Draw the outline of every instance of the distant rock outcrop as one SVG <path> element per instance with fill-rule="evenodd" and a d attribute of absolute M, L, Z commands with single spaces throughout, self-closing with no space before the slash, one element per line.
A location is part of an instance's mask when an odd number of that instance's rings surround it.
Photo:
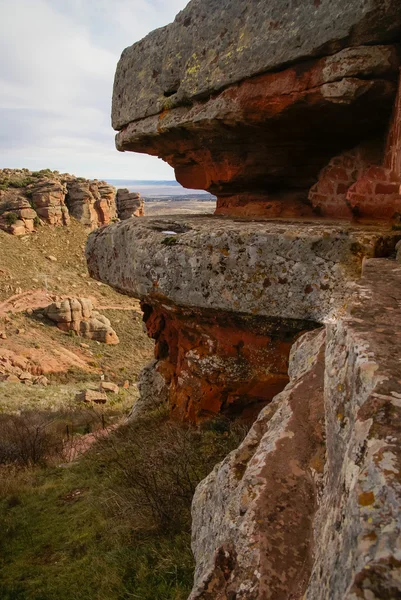
<path fill-rule="evenodd" d="M 67 182 L 67 192 L 66 201 L 70 214 L 86 226 L 93 228 L 108 224 L 117 217 L 115 199 L 116 195 L 116 191 L 114 187 L 109 185 L 105 182 L 92 181 L 86 180 L 74 179 Z"/>
<path fill-rule="evenodd" d="M 34 231 L 35 227 L 44 224 L 55 226 L 67 226 L 72 216 L 88 228 L 93 229 L 106 225 L 114 221 L 144 214 L 144 203 L 139 194 L 131 193 L 127 190 L 119 190 L 120 201 L 116 203 L 117 189 L 105 181 L 89 180 L 68 174 L 61 174 L 56 171 L 45 170 L 34 172 L 24 169 L 2 169 L 0 173 L 0 228 L 15 235 L 22 235 Z M 116 210 L 118 203 L 121 207 L 120 211 Z"/>
<path fill-rule="evenodd" d="M 68 298 L 51 304 L 44 310 L 47 318 L 56 323 L 58 328 L 67 332 L 71 331 L 77 335 L 108 344 L 114 345 L 120 343 L 116 333 L 112 328 L 109 320 L 98 312 L 94 310 L 91 300 L 84 298 Z"/>
<path fill-rule="evenodd" d="M 116 199 L 118 215 L 121 220 L 124 220 L 133 217 L 137 217 L 144 216 L 144 201 L 141 197 L 139 193 L 135 193 L 131 192 L 127 189 L 120 189 L 117 191 L 117 195 Z"/>

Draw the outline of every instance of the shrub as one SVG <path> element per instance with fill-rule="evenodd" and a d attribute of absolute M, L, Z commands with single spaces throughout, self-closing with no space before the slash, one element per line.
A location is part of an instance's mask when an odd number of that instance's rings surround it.
<path fill-rule="evenodd" d="M 142 523 L 164 530 L 181 531 L 190 527 L 190 505 L 197 485 L 230 450 L 238 445 L 244 434 L 243 429 L 225 420 L 225 430 L 201 430 L 190 426 L 168 421 L 163 411 L 142 418 L 119 429 L 113 436 L 100 442 L 108 451 L 111 456 L 108 467 L 115 480 L 113 486 L 119 492 L 116 496 L 117 510 L 130 514 L 137 527 Z"/>
<path fill-rule="evenodd" d="M 197 484 L 242 438 L 244 431 L 226 420 L 217 426 L 197 428 L 170 422 L 166 411 L 155 412 L 125 425 L 106 437 L 98 436 L 98 441 L 83 457 L 67 468 L 0 467 L 0 598 L 6 600 L 54 600 L 99 600 L 124 600 L 130 598 L 145 600 L 186 600 L 192 585 L 194 564 L 190 548 L 190 510 L 193 492 Z M 94 423 L 87 419 L 81 430 L 94 429 Z M 54 423 L 48 422 L 49 432 L 54 429 Z"/>
<path fill-rule="evenodd" d="M 36 215 L 33 220 L 34 226 L 34 227 L 38 228 L 37 227 L 41 226 L 41 222 L 40 218 Z"/>
<path fill-rule="evenodd" d="M 17 188 L 21 188 L 26 187 L 35 181 L 30 177 L 24 177 L 20 178 L 10 179 L 9 184 L 10 187 Z"/>
<path fill-rule="evenodd" d="M 42 464 L 43 465 L 52 457 L 57 454 L 62 454 L 63 446 L 63 442 L 59 435 L 51 429 L 51 423 L 53 422 L 37 413 L 30 412 L 24 413 L 19 416 L 3 416 L 0 422 L 0 464 L 13 464 L 27 466 Z"/>
<path fill-rule="evenodd" d="M 13 212 L 9 212 L 6 216 L 6 221 L 9 226 L 15 224 L 18 219 L 18 216 L 14 213 Z"/>

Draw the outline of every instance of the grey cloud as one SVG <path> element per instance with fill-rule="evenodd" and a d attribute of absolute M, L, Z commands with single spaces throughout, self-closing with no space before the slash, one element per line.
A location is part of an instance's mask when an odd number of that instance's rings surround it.
<path fill-rule="evenodd" d="M 186 0 L 172 0 L 167 3 L 163 0 L 18 0 L 0 0 L 0 117 L 2 125 L 0 132 L 0 166 L 50 167 L 64 170 L 81 169 L 77 174 L 93 173 L 99 176 L 166 178 L 173 177 L 172 169 L 156 159 L 140 155 L 124 156 L 114 149 L 114 135 L 110 125 L 111 94 L 116 63 L 122 50 L 142 37 L 150 30 L 168 23 L 186 5 Z"/>

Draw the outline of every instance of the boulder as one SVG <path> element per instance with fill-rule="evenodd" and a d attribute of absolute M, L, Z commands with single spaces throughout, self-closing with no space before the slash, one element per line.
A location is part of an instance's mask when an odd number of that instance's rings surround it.
<path fill-rule="evenodd" d="M 58 328 L 66 332 L 70 331 L 78 335 L 104 343 L 114 345 L 119 343 L 118 336 L 112 328 L 109 320 L 98 312 L 93 310 L 93 306 L 90 299 L 82 298 L 65 298 L 67 299 L 55 302 L 46 307 L 44 312 L 48 319 L 56 323 Z"/>
<path fill-rule="evenodd" d="M 110 382 L 102 381 L 100 387 L 101 391 L 110 392 L 116 394 L 120 393 L 119 392 L 119 386 L 116 384 L 112 382 Z"/>
<path fill-rule="evenodd" d="M 99 404 L 105 404 L 107 401 L 107 396 L 104 392 L 90 389 L 83 391 L 76 395 L 76 400 L 81 402 Z"/>
<path fill-rule="evenodd" d="M 117 206 L 117 212 L 119 220 L 124 220 L 133 217 L 139 217 L 144 216 L 144 201 L 141 197 L 139 193 L 133 193 L 126 189 L 118 189 L 117 194 L 116 200 Z"/>

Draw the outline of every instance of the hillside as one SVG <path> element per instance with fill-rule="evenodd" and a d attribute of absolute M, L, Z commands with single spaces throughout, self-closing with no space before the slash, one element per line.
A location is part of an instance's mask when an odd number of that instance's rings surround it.
<path fill-rule="evenodd" d="M 88 229 L 73 219 L 68 227 L 59 228 L 41 227 L 36 233 L 20 237 L 11 236 L 0 230 L 0 329 L 4 339 L 0 339 L 0 354 L 3 358 L 11 353 L 15 356 L 29 359 L 31 365 L 36 365 L 50 383 L 49 387 L 41 389 L 20 384 L 1 382 L 0 409 L 13 409 L 12 402 L 16 403 L 15 409 L 20 410 L 22 404 L 33 406 L 32 396 L 38 395 L 45 404 L 47 396 L 53 402 L 56 397 L 73 400 L 76 392 L 84 386 L 98 386 L 101 374 L 121 386 L 128 380 L 129 388 L 120 393 L 121 408 L 127 409 L 131 405 L 137 394 L 135 383 L 138 373 L 152 355 L 152 344 L 142 330 L 139 302 L 119 294 L 107 286 L 90 280 L 83 253 Z M 90 298 L 98 310 L 110 319 L 121 341 L 117 346 L 110 346 L 62 332 L 46 318 L 41 310 L 55 300 L 68 296 Z M 7 374 L 3 361 L 0 365 L 0 377 L 5 378 Z"/>

